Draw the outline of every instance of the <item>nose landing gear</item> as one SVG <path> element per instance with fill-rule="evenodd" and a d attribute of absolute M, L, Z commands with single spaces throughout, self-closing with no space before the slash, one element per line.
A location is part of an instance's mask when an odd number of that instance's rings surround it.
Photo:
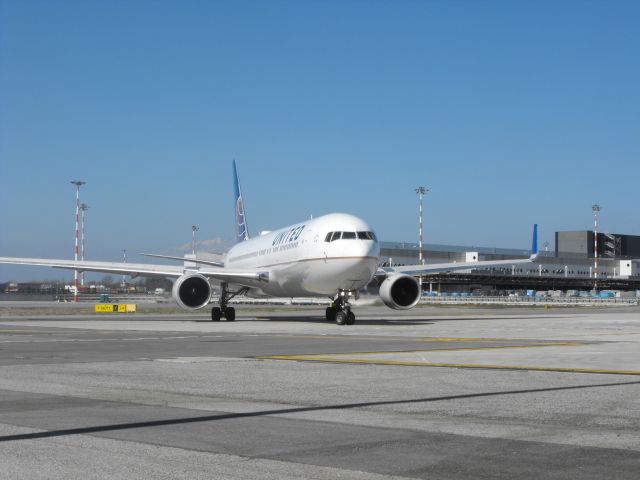
<path fill-rule="evenodd" d="M 334 321 L 339 325 L 353 325 L 355 322 L 355 316 L 351 309 L 351 304 L 349 303 L 349 299 L 352 295 L 352 291 L 340 290 L 329 307 L 327 307 L 325 313 L 327 321 Z"/>

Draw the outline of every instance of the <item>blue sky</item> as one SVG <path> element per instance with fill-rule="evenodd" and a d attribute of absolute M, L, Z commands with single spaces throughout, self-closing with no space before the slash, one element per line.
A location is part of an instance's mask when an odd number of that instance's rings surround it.
<path fill-rule="evenodd" d="M 587 229 L 592 225 L 591 204 L 602 204 L 601 227 L 611 232 L 640 234 L 638 182 L 640 175 L 640 3 L 633 1 L 517 1 L 352 2 L 76 1 L 0 0 L 0 255 L 72 258 L 75 196 L 70 179 L 86 180 L 81 199 L 87 203 L 87 259 L 118 260 L 124 247 L 134 262 L 136 252 L 178 252 L 191 240 L 191 224 L 200 225 L 199 239 L 233 239 L 231 159 L 238 160 L 250 232 L 271 229 L 333 211 L 348 211 L 368 220 L 383 240 L 411 241 L 417 238 L 417 185 L 430 188 L 425 204 L 425 242 L 527 248 L 532 223 L 539 222 L 542 240 L 552 240 L 555 230 Z M 63 277 L 70 274 L 0 265 L 0 280 Z"/>

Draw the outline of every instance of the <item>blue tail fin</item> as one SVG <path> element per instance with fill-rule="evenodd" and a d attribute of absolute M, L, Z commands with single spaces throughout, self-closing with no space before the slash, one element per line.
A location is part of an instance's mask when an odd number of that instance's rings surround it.
<path fill-rule="evenodd" d="M 234 185 L 235 215 L 236 217 L 236 233 L 237 241 L 240 242 L 248 239 L 249 237 L 243 201 L 235 159 L 233 161 Z"/>
<path fill-rule="evenodd" d="M 533 259 L 537 257 L 538 253 L 538 225 L 534 223 L 531 251 L 531 258 Z"/>

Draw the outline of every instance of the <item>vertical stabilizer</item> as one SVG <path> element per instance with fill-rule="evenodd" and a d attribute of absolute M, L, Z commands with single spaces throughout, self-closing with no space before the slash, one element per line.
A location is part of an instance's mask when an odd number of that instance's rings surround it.
<path fill-rule="evenodd" d="M 533 230 L 532 244 L 531 251 L 531 258 L 533 259 L 537 258 L 538 254 L 538 225 L 534 223 Z"/>
<path fill-rule="evenodd" d="M 246 240 L 249 238 L 243 201 L 235 159 L 233 161 L 234 187 L 235 213 L 236 219 L 236 238 L 238 242 Z"/>

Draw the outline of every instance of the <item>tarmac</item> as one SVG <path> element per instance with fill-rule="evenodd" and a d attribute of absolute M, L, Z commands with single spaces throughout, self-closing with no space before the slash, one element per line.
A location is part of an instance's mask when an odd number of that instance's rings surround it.
<path fill-rule="evenodd" d="M 377 479 L 406 478 L 441 479 L 515 478 L 524 479 L 637 479 L 640 468 L 640 308 L 503 308 L 425 307 L 399 312 L 376 306 L 356 307 L 357 324 L 342 327 L 325 321 L 323 311 L 316 307 L 238 307 L 236 322 L 209 322 L 207 310 L 197 314 L 156 313 L 93 314 L 90 305 L 74 308 L 73 316 L 58 307 L 47 312 L 16 314 L 15 304 L 10 310 L 0 304 L 0 461 L 2 478 L 38 479 L 167 478 L 192 479 Z"/>

